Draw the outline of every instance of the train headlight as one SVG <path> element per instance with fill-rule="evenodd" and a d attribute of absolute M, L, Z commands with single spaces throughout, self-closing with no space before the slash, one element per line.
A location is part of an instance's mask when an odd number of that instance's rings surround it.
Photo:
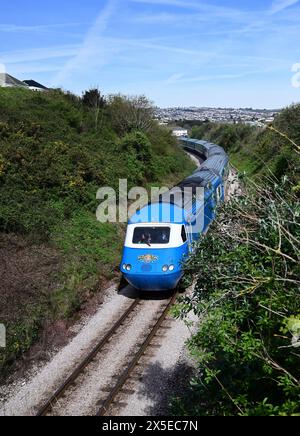
<path fill-rule="evenodd" d="M 128 271 L 131 271 L 132 267 L 129 263 L 126 267 L 127 272 Z"/>
<path fill-rule="evenodd" d="M 127 269 L 127 265 L 125 264 L 123 264 L 123 269 L 126 270 Z"/>
<path fill-rule="evenodd" d="M 175 270 L 175 266 L 174 265 L 170 265 L 169 270 L 170 272 L 171 270 L 171 272 Z"/>
<path fill-rule="evenodd" d="M 162 267 L 162 271 L 165 272 L 167 272 L 169 268 L 168 265 L 166 265 Z"/>

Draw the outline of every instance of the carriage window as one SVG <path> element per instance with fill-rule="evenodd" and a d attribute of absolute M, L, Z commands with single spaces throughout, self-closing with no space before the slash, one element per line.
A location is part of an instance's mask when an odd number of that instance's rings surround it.
<path fill-rule="evenodd" d="M 186 226 L 182 226 L 181 236 L 184 243 L 187 241 L 187 237 L 185 227 Z"/>
<path fill-rule="evenodd" d="M 170 240 L 170 227 L 137 227 L 134 231 L 133 240 L 133 244 L 145 244 L 149 246 L 159 244 L 168 244 Z"/>

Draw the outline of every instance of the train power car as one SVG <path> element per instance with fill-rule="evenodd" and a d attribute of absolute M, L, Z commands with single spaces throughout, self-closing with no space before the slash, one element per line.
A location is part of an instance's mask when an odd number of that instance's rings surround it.
<path fill-rule="evenodd" d="M 157 201 L 150 203 L 129 219 L 121 266 L 121 271 L 125 279 L 136 289 L 147 291 L 162 291 L 175 289 L 183 275 L 183 263 L 193 250 L 196 242 L 202 234 L 206 233 L 215 216 L 217 204 L 224 200 L 227 174 L 228 158 L 224 150 L 219 146 L 208 142 L 186 138 L 181 138 L 180 143 L 185 150 L 196 155 L 203 161 L 199 168 L 171 191 L 161 195 Z M 203 188 L 201 198 L 195 195 L 196 188 Z M 198 220 L 198 225 L 193 225 Z"/>

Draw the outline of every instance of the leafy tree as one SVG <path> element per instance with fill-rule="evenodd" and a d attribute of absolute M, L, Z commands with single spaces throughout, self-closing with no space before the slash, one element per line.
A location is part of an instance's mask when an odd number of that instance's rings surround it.
<path fill-rule="evenodd" d="M 113 125 L 115 127 L 119 134 L 123 135 L 132 131 L 140 130 L 147 133 L 154 127 L 154 108 L 145 96 L 131 97 L 117 95 L 109 97 L 109 105 L 110 113 Z"/>
<path fill-rule="evenodd" d="M 83 104 L 89 108 L 94 112 L 95 122 L 95 129 L 97 132 L 100 110 L 105 107 L 106 102 L 99 89 L 100 88 L 92 88 L 84 93 L 82 99 Z"/>

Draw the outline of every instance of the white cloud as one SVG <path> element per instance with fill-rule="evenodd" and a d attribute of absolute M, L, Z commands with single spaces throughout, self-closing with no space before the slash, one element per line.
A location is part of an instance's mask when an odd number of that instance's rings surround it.
<path fill-rule="evenodd" d="M 217 74 L 204 75 L 189 77 L 182 74 L 175 74 L 171 76 L 171 77 L 167 79 L 166 84 L 189 83 L 193 83 L 210 81 L 231 80 L 242 78 L 253 75 L 262 74 L 268 74 L 274 71 L 274 69 L 270 70 L 271 69 L 263 69 L 261 70 L 250 70 L 243 72 L 239 73 Z"/>
<path fill-rule="evenodd" d="M 194 2 L 196 1 L 171 0 L 130 0 L 131 2 L 136 3 L 146 4 L 153 5 L 167 6 L 176 8 L 180 8 L 192 10 L 197 10 L 203 12 L 207 14 L 211 14 L 219 18 L 228 18 L 233 21 L 240 18 L 248 16 L 248 13 L 242 11 L 238 9 L 224 6 L 214 5 L 204 2 L 200 1 Z"/>
<path fill-rule="evenodd" d="M 14 64 L 10 66 L 9 70 L 11 74 L 11 75 L 24 78 L 25 75 L 30 75 L 42 73 L 49 73 L 58 72 L 61 68 L 62 67 L 59 63 L 47 62 L 38 63 L 34 62 L 30 62 L 28 63 Z"/>
<path fill-rule="evenodd" d="M 185 91 L 204 89 L 210 92 L 213 99 L 216 83 L 222 89 L 232 89 L 247 78 L 248 83 L 268 83 L 268 75 L 274 82 L 285 75 L 295 60 L 295 41 L 299 32 L 298 23 L 299 16 L 298 9 L 287 7 L 297 3 L 295 0 L 268 1 L 269 6 L 232 8 L 222 6 L 233 2 L 213 2 L 197 0 L 119 0 L 106 0 L 98 3 L 104 7 L 95 22 L 87 32 L 80 35 L 80 39 L 72 39 L 68 45 L 69 39 L 62 38 L 63 25 L 9 25 L 0 23 L 3 41 L 9 32 L 20 33 L 17 46 L 23 50 L 9 51 L 3 48 L 0 54 L 0 60 L 11 74 L 22 77 L 42 73 L 40 80 L 46 80 L 48 85 L 62 86 L 78 93 L 91 84 L 98 84 L 98 79 L 105 92 L 142 93 L 149 93 L 149 97 L 153 98 L 153 88 L 157 89 L 157 94 L 166 92 L 166 100 L 173 99 L 174 89 L 182 90 L 182 102 L 185 98 Z M 35 43 L 39 43 L 38 33 L 49 33 L 46 38 L 51 47 L 42 47 L 30 48 Z M 27 42 L 31 36 L 31 45 L 21 45 Z M 23 32 L 27 40 L 22 41 Z M 191 101 L 195 97 L 191 91 Z M 149 7 L 141 7 L 141 3 Z"/>
<path fill-rule="evenodd" d="M 160 13 L 156 14 L 144 14 L 134 15 L 130 17 L 129 18 L 130 21 L 135 23 L 142 24 L 173 24 L 177 22 L 182 23 L 186 17 L 186 15 L 184 18 L 182 14 L 163 13 Z M 191 19 L 192 15 L 191 14 L 187 16 Z"/>
<path fill-rule="evenodd" d="M 53 31 L 62 28 L 60 29 L 64 29 L 67 27 L 75 27 L 80 25 L 80 23 L 69 23 L 59 24 L 41 25 L 23 26 L 25 25 L 3 24 L 0 23 L 0 32 L 13 33 L 37 33 Z"/>
<path fill-rule="evenodd" d="M 184 78 L 184 75 L 182 74 L 174 74 L 172 75 L 167 79 L 165 83 L 168 84 L 172 84 L 177 83 L 182 79 Z"/>
<path fill-rule="evenodd" d="M 48 59 L 63 58 L 71 57 L 75 55 L 78 51 L 80 47 L 77 45 L 60 45 L 62 46 L 57 46 L 38 48 L 6 52 L 0 52 L 0 62 L 1 62 L 7 65 L 12 64 L 18 64 L 24 62 L 31 61 L 35 61 Z"/>
<path fill-rule="evenodd" d="M 299 0 L 274 0 L 272 3 L 270 13 L 273 14 L 277 13 L 297 3 L 298 3 Z"/>

